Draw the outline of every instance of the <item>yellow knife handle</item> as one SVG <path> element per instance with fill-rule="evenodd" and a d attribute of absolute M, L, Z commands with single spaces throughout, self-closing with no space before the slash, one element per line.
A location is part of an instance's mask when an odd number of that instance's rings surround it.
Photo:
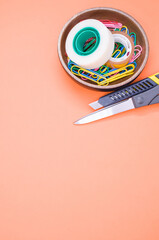
<path fill-rule="evenodd" d="M 159 85 L 159 72 L 155 74 L 149 77 L 149 78 Z"/>

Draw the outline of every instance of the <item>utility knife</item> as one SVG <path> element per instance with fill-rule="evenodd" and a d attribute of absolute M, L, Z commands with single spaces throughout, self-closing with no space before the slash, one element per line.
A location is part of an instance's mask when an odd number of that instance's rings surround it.
<path fill-rule="evenodd" d="M 129 86 L 103 96 L 96 101 L 92 103 L 89 104 L 95 111 L 90 114 L 83 117 L 76 121 L 74 124 L 84 124 L 92 122 L 101 119 L 120 113 L 126 111 L 136 108 L 142 107 L 147 105 L 151 105 L 157 103 L 159 103 L 159 73 L 156 73 L 156 74 L 132 84 Z"/>

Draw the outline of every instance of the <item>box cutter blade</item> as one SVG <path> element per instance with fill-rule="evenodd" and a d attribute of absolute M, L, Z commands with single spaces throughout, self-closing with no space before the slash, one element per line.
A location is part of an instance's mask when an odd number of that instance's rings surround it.
<path fill-rule="evenodd" d="M 94 102 L 90 104 L 91 107 L 98 110 L 86 116 L 81 118 L 74 123 L 75 124 L 84 124 L 92 122 L 101 119 L 120 113 L 126 111 L 136 108 L 157 103 L 159 103 L 159 73 L 158 73 L 131 85 L 127 87 L 112 93 L 106 95 L 102 97 L 97 101 Z"/>
<path fill-rule="evenodd" d="M 110 107 L 106 107 L 103 109 L 101 109 L 88 115 L 84 117 L 79 119 L 75 124 L 83 124 L 88 123 L 101 119 L 114 115 L 118 113 L 119 113 L 135 108 L 133 102 L 131 98 L 130 99 L 120 102 L 122 103 L 114 104 L 114 105 Z"/>

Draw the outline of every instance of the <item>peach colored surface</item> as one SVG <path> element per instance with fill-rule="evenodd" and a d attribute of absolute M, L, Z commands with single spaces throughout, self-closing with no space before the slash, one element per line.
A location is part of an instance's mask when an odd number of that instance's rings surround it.
<path fill-rule="evenodd" d="M 128 112 L 84 126 L 73 126 L 73 121 L 92 111 L 88 104 L 104 94 L 100 92 L 86 89 L 73 81 L 62 68 L 57 55 L 57 43 L 59 34 L 63 26 L 68 19 L 78 12 L 85 9 L 98 6 L 119 8 L 135 17 L 141 24 L 147 33 L 150 45 L 150 55 L 146 67 L 138 79 L 142 79 L 159 71 L 159 34 L 158 27 L 159 21 L 158 14 L 159 4 L 157 0 L 149 1 L 104 0 L 78 1 L 69 0 L 65 1 L 45 0 L 0 0 L 0 240 L 159 240 L 159 108 L 159 104 Z"/>

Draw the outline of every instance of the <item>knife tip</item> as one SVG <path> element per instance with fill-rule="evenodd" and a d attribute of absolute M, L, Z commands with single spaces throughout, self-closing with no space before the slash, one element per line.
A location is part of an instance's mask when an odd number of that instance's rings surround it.
<path fill-rule="evenodd" d="M 77 125 L 82 125 L 86 123 L 88 123 L 84 121 L 83 118 L 81 118 L 79 119 L 72 124 Z"/>
<path fill-rule="evenodd" d="M 78 120 L 72 123 L 75 125 L 79 125 L 80 124 Z"/>

